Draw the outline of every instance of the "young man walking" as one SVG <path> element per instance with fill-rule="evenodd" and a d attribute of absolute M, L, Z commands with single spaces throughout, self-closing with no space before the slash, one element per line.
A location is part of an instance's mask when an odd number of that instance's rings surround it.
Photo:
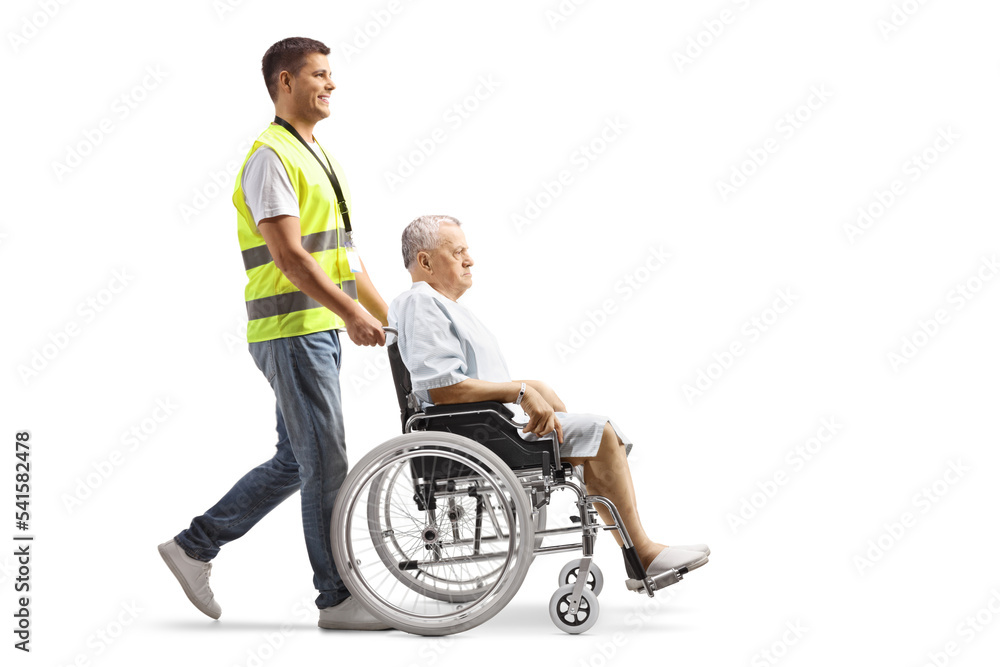
<path fill-rule="evenodd" d="M 276 112 L 274 122 L 257 138 L 237 178 L 233 201 L 237 211 L 239 240 L 248 280 L 245 293 L 248 316 L 248 339 L 251 356 L 275 392 L 278 441 L 274 457 L 245 474 L 217 504 L 191 521 L 190 527 L 158 549 L 194 606 L 216 620 L 222 612 L 209 586 L 210 563 L 224 544 L 242 536 L 265 515 L 296 490 L 301 492 L 303 527 L 317 595 L 320 628 L 372 630 L 387 628 L 352 599 L 335 568 L 330 540 L 332 507 L 348 469 L 339 380 L 341 353 L 338 329 L 343 329 L 357 345 L 383 345 L 387 308 L 368 276 L 351 240 L 350 199 L 341 168 L 312 135 L 316 124 L 330 115 L 330 95 L 335 88 L 327 56 L 331 50 L 316 39 L 289 38 L 272 45 L 264 56 L 261 69 Z"/>

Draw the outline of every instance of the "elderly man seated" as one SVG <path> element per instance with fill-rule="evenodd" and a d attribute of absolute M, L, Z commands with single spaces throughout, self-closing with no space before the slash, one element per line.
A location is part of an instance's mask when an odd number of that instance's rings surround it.
<path fill-rule="evenodd" d="M 707 563 L 709 551 L 706 545 L 668 546 L 650 540 L 640 523 L 631 476 L 626 457 L 633 444 L 609 418 L 589 414 L 567 413 L 564 403 L 547 384 L 533 380 L 512 380 L 495 337 L 472 313 L 456 302 L 472 285 L 471 267 L 474 263 L 458 220 L 448 216 L 421 216 L 408 225 L 402 235 L 402 254 L 413 281 L 411 289 L 397 297 L 389 306 L 388 323 L 399 331 L 399 351 L 411 377 L 412 387 L 423 406 L 490 401 L 519 405 L 529 417 L 521 436 L 531 442 L 556 430 L 562 459 L 572 465 L 582 465 L 588 493 L 605 496 L 616 505 L 647 573 L 653 576 L 672 568 L 686 567 L 691 570 Z M 596 504 L 600 517 L 610 525 L 613 519 L 605 506 Z M 613 534 L 621 546 L 621 539 L 616 530 Z"/>

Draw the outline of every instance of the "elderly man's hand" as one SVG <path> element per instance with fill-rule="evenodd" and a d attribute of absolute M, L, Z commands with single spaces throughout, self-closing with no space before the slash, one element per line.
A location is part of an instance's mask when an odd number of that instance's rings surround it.
<path fill-rule="evenodd" d="M 521 408 L 529 415 L 529 422 L 522 428 L 525 433 L 532 433 L 540 437 L 546 436 L 555 429 L 559 443 L 563 443 L 563 434 L 561 424 L 555 414 L 556 410 L 534 386 L 528 385 L 520 404 Z"/>
<path fill-rule="evenodd" d="M 555 412 L 568 412 L 565 405 L 552 388 L 543 382 L 535 380 L 525 380 L 526 384 L 537 390 L 546 401 L 551 405 Z"/>

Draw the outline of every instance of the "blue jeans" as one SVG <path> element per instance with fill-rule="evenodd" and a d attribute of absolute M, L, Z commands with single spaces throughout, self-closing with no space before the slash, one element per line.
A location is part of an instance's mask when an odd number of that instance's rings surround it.
<path fill-rule="evenodd" d="M 319 592 L 316 602 L 320 609 L 338 604 L 350 595 L 336 570 L 330 540 L 332 512 L 336 495 L 348 471 L 339 380 L 341 350 L 337 330 L 249 344 L 251 355 L 275 392 L 278 443 L 274 457 L 245 474 L 219 502 L 202 515 L 192 520 L 190 527 L 174 538 L 187 555 L 206 562 L 215 557 L 223 545 L 242 536 L 270 511 L 297 490 L 301 492 L 303 526 L 307 551 L 314 573 L 313 584 Z"/>

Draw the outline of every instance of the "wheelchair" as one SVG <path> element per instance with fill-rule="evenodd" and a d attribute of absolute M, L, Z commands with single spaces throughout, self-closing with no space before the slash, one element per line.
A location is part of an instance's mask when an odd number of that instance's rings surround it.
<path fill-rule="evenodd" d="M 513 420 L 513 413 L 499 402 L 441 405 L 420 409 L 395 339 L 387 347 L 399 405 L 403 434 L 375 447 L 352 468 L 340 489 L 333 513 L 331 540 L 337 569 L 353 596 L 373 615 L 399 630 L 421 635 L 447 635 L 472 629 L 495 615 L 515 596 L 536 554 L 582 551 L 582 557 L 566 564 L 558 575 L 558 585 L 549 602 L 549 617 L 558 628 L 573 635 L 585 632 L 597 622 L 603 575 L 593 559 L 596 536 L 600 530 L 617 530 L 622 539 L 628 589 L 653 596 L 656 591 L 682 580 L 686 567 L 648 576 L 614 504 L 604 497 L 589 494 L 568 463 L 561 461 L 556 436 L 528 443 L 516 433 L 523 425 Z M 547 505 L 556 490 L 571 493 L 578 512 L 566 527 L 546 528 Z M 600 524 L 594 503 L 607 506 L 615 525 Z M 575 535 L 570 542 L 543 547 L 543 540 Z"/>

